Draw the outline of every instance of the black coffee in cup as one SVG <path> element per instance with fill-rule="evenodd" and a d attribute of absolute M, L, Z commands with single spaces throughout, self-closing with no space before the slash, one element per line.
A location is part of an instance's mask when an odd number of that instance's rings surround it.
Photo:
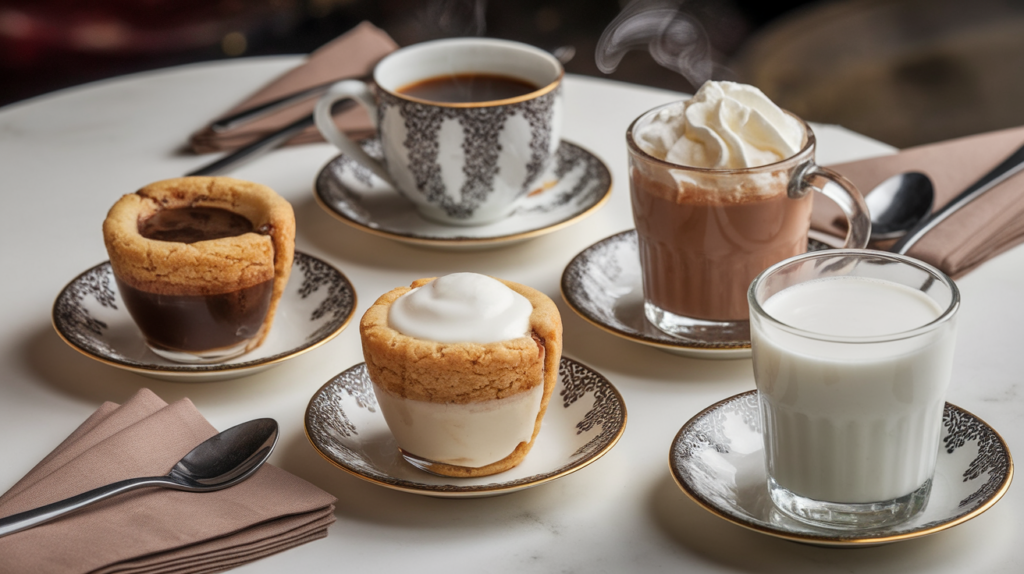
<path fill-rule="evenodd" d="M 423 100 L 446 103 L 467 103 L 496 101 L 514 98 L 528 94 L 540 88 L 528 82 L 508 76 L 480 73 L 469 73 L 434 77 L 423 80 L 401 87 L 398 92 L 404 95 Z"/>

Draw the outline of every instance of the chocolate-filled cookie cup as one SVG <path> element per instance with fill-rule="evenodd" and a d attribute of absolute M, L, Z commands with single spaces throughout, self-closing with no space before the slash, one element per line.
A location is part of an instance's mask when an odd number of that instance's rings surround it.
<path fill-rule="evenodd" d="M 109 211 L 103 225 L 104 239 L 121 297 L 152 351 L 163 358 L 182 363 L 218 362 L 241 355 L 261 345 L 270 330 L 278 302 L 288 281 L 294 253 L 295 222 L 291 205 L 267 186 L 225 177 L 186 177 L 155 182 L 121 198 Z"/>

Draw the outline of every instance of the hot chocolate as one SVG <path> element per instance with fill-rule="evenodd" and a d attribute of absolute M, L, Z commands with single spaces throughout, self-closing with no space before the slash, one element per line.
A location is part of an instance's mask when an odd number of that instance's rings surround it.
<path fill-rule="evenodd" d="M 746 288 L 759 273 L 772 264 L 805 251 L 813 195 L 791 200 L 786 193 L 786 177 L 780 178 L 773 192 L 731 200 L 684 183 L 673 186 L 645 175 L 643 166 L 635 165 L 631 171 L 632 205 L 639 241 L 645 299 L 673 314 L 704 320 L 742 321 L 747 318 Z"/>
<path fill-rule="evenodd" d="M 710 342 L 744 344 L 750 339 L 746 290 L 756 275 L 769 266 L 806 250 L 813 196 L 810 192 L 818 177 L 836 180 L 841 191 L 822 190 L 844 204 L 862 205 L 859 195 L 848 182 L 813 164 L 815 143 L 811 129 L 800 119 L 781 110 L 754 87 L 728 82 L 707 82 L 690 101 L 672 103 L 650 111 L 638 118 L 627 131 L 632 207 L 638 238 L 643 281 L 645 317 L 658 329 L 683 338 Z M 863 247 L 868 222 L 860 212 L 846 246 Z M 852 209 L 847 215 L 850 222 L 856 219 Z"/>

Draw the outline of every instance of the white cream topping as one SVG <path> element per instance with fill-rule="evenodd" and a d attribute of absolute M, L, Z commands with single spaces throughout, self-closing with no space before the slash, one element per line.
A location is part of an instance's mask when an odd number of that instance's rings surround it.
<path fill-rule="evenodd" d="M 799 121 L 784 112 L 756 87 L 733 82 L 707 81 L 691 99 L 663 109 L 635 132 L 636 141 L 640 148 L 650 155 L 675 164 L 700 168 L 721 169 L 735 169 L 767 165 L 795 155 L 804 144 L 804 131 Z"/>
<path fill-rule="evenodd" d="M 504 398 L 465 404 L 448 404 L 406 399 L 393 394 L 374 384 L 374 391 L 382 413 L 399 446 L 409 454 L 432 461 L 474 468 L 482 467 L 505 458 L 522 442 L 530 442 L 544 392 L 544 384 L 539 384 L 524 392 Z"/>
<path fill-rule="evenodd" d="M 456 273 L 439 278 L 424 286 L 411 290 L 394 301 L 389 310 L 388 323 L 391 328 L 410 337 L 446 343 L 476 343 L 483 344 L 520 338 L 529 335 L 532 305 L 527 299 L 491 277 L 474 273 Z"/>

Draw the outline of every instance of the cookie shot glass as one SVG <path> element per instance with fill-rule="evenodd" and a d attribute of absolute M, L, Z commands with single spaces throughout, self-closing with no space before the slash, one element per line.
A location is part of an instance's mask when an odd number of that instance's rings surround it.
<path fill-rule="evenodd" d="M 532 449 L 557 380 L 562 346 L 562 324 L 557 308 L 545 294 L 526 286 L 473 273 L 456 273 L 442 277 L 421 279 L 382 295 L 361 318 L 360 331 L 364 355 L 377 402 L 404 459 L 417 468 L 438 475 L 463 478 L 486 476 L 503 472 L 519 465 Z"/>
<path fill-rule="evenodd" d="M 271 189 L 260 184 L 224 177 L 187 177 L 156 182 L 123 197 L 111 208 L 103 225 L 104 239 L 121 299 L 140 330 L 149 349 L 167 360 L 184 363 L 207 363 L 223 361 L 247 353 L 262 344 L 270 331 L 276 308 L 287 283 L 293 261 L 295 224 L 291 205 Z"/>

